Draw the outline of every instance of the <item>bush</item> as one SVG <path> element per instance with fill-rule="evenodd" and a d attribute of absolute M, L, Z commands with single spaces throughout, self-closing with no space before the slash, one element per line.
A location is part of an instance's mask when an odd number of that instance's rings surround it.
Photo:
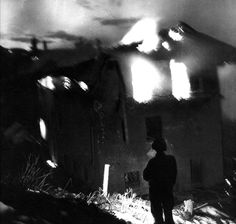
<path fill-rule="evenodd" d="M 17 180 L 18 184 L 25 189 L 28 189 L 36 191 L 48 191 L 51 187 L 47 180 L 52 174 L 52 172 L 50 169 L 49 171 L 44 169 L 42 165 L 43 164 L 40 164 L 39 156 L 37 156 L 29 155 L 29 156 L 26 162 L 26 166 L 22 169 Z"/>

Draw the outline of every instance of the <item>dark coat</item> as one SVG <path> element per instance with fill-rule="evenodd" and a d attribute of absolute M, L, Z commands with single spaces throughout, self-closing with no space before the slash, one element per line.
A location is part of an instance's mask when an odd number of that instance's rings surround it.
<path fill-rule="evenodd" d="M 173 187 L 176 181 L 177 171 L 177 167 L 175 157 L 171 155 L 165 155 L 164 152 L 158 152 L 155 157 L 150 160 L 147 165 L 143 172 L 143 179 L 149 182 L 150 190 L 153 191 L 160 191 L 160 189 L 167 189 L 172 190 Z"/>

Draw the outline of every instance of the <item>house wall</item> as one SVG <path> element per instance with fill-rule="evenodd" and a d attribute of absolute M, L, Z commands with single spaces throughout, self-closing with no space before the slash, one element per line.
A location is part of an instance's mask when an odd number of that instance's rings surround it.
<path fill-rule="evenodd" d="M 73 183 L 79 187 L 87 186 L 87 189 L 91 189 L 96 190 L 102 186 L 104 166 L 106 164 L 110 164 L 109 183 L 109 192 L 124 192 L 126 188 L 132 187 L 137 194 L 144 194 L 148 192 L 148 184 L 142 178 L 142 173 L 148 161 L 147 153 L 150 145 L 147 139 L 147 133 L 146 118 L 159 116 L 162 126 L 159 130 L 166 139 L 168 144 L 169 150 L 166 152 L 172 154 L 177 158 L 178 171 L 178 175 L 176 187 L 178 191 L 188 190 L 192 187 L 197 186 L 208 187 L 223 181 L 222 137 L 220 105 L 218 95 L 212 96 L 206 100 L 178 102 L 173 103 L 168 101 L 164 104 L 149 104 L 144 106 L 136 104 L 130 105 L 126 103 L 126 110 L 122 109 L 123 101 L 117 72 L 112 71 L 112 65 L 107 64 L 107 68 L 103 69 L 103 76 L 99 77 L 102 83 L 95 93 L 89 97 L 78 92 L 74 91 L 55 94 L 55 100 L 56 110 L 55 118 L 58 123 L 56 142 L 59 166 L 63 167 L 68 177 L 73 179 Z"/>
<path fill-rule="evenodd" d="M 72 181 L 74 186 L 81 188 L 87 185 L 92 185 L 90 180 L 93 180 L 94 175 L 93 169 L 94 163 L 93 158 L 94 158 L 92 146 L 92 126 L 93 128 L 92 119 L 90 113 L 90 109 L 89 102 L 87 103 L 85 98 L 81 100 L 81 96 L 79 94 L 69 93 L 58 93 L 54 95 L 55 107 L 55 113 L 53 119 L 57 124 L 57 127 L 50 131 L 57 133 L 55 135 L 55 144 L 58 166 L 63 170 L 63 174 L 62 183 L 59 184 L 65 184 L 70 178 Z"/>
<path fill-rule="evenodd" d="M 125 187 L 124 173 L 139 171 L 139 184 L 133 187 L 137 193 L 143 193 L 147 192 L 148 187 L 146 182 L 142 178 L 142 172 L 146 165 L 149 159 L 146 154 L 148 150 L 148 144 L 146 140 L 146 135 L 145 118 L 152 116 L 160 116 L 162 120 L 163 130 L 163 135 L 167 141 L 169 150 L 166 152 L 172 154 L 176 157 L 178 168 L 178 175 L 176 187 L 177 191 L 188 190 L 196 186 L 209 187 L 221 182 L 223 179 L 223 167 L 221 135 L 221 128 L 220 115 L 218 105 L 218 99 L 214 99 L 199 107 L 195 108 L 172 108 L 172 110 L 160 110 L 158 109 L 147 114 L 131 114 L 128 116 L 129 132 L 129 143 L 121 145 L 114 146 L 107 144 L 105 148 L 110 148 L 109 155 L 105 155 L 101 156 L 100 160 L 102 164 L 108 163 L 111 164 L 110 180 L 109 191 L 115 191 L 117 190 L 124 191 Z"/>
<path fill-rule="evenodd" d="M 236 89 L 235 87 L 236 83 L 236 64 L 226 64 L 217 68 L 218 76 L 220 85 L 220 89 L 222 97 L 221 98 L 222 117 L 223 133 L 223 139 L 224 161 L 224 173 L 226 177 L 231 177 L 233 173 L 234 167 L 234 162 L 233 160 L 236 156 L 236 149 L 235 151 L 236 140 L 235 135 L 236 137 L 236 97 L 235 99 Z"/>
<path fill-rule="evenodd" d="M 163 135 L 166 139 L 169 147 L 167 153 L 173 154 L 176 158 L 178 167 L 178 175 L 176 187 L 177 191 L 187 190 L 195 186 L 209 187 L 222 181 L 223 175 L 223 166 L 221 142 L 221 130 L 220 115 L 217 104 L 219 100 L 213 99 L 200 106 L 191 108 L 187 107 L 179 108 L 178 106 L 171 109 L 154 109 L 147 113 L 140 112 L 130 113 L 127 114 L 129 140 L 127 143 L 123 137 L 124 131 L 122 125 L 122 119 L 118 114 L 108 120 L 113 126 L 105 122 L 104 131 L 104 137 L 103 141 L 100 140 L 101 130 L 99 125 L 93 127 L 91 136 L 91 124 L 84 110 L 79 110 L 81 107 L 73 103 L 73 107 L 69 109 L 68 105 L 64 104 L 70 112 L 64 112 L 64 124 L 61 128 L 60 138 L 58 140 L 61 161 L 65 167 L 69 176 L 74 179 L 74 183 L 81 184 L 87 184 L 95 189 L 102 186 L 104 166 L 106 164 L 110 164 L 109 182 L 109 192 L 124 192 L 126 188 L 132 187 L 136 193 L 141 194 L 147 193 L 148 187 L 147 183 L 142 178 L 142 172 L 146 165 L 149 159 L 146 154 L 148 149 L 145 120 L 147 117 L 160 116 L 162 121 L 162 126 Z"/>
<path fill-rule="evenodd" d="M 41 150 L 41 146 L 39 143 L 40 136 L 38 120 L 39 120 L 39 115 L 38 111 L 39 107 L 38 103 L 37 86 L 31 81 L 25 78 L 10 82 L 11 81 L 7 82 L 5 86 L 1 89 L 1 119 L 0 123 L 1 137 L 1 159 L 0 163 L 1 167 L 1 176 L 3 180 L 8 174 L 10 178 L 15 178 L 19 176 L 22 172 L 23 168 L 25 168 L 27 159 L 30 154 L 44 156 L 44 154 Z"/>
<path fill-rule="evenodd" d="M 170 144 L 170 152 L 176 156 L 177 162 L 179 169 L 177 183 L 177 190 L 186 190 L 195 186 L 201 186 L 208 187 L 217 184 L 223 180 L 223 163 L 222 156 L 221 121 L 218 104 L 218 99 L 214 99 L 199 107 L 191 108 L 187 110 L 181 110 L 174 114 L 164 115 L 163 118 L 163 133 Z M 217 167 L 214 165 L 217 164 Z"/>

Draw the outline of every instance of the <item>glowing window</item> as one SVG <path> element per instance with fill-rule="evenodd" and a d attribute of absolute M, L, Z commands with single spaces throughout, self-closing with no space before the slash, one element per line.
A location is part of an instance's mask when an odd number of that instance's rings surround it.
<path fill-rule="evenodd" d="M 133 93 L 133 97 L 136 101 L 141 103 L 150 101 L 152 99 L 154 91 L 159 85 L 160 81 L 160 77 L 159 73 L 153 64 L 146 60 L 141 58 L 136 58 L 131 65 L 132 79 Z"/>
<path fill-rule="evenodd" d="M 54 90 L 55 88 L 55 86 L 53 82 L 53 78 L 50 76 L 48 76 L 39 80 L 38 81 L 42 86 L 51 90 Z"/>
<path fill-rule="evenodd" d="M 166 50 L 170 51 L 171 49 L 171 48 L 168 42 L 166 41 L 164 41 L 163 43 L 162 41 L 162 45 Z"/>
<path fill-rule="evenodd" d="M 191 88 L 188 74 L 187 73 L 187 68 L 184 63 L 179 63 L 172 59 L 170 62 L 170 66 L 172 83 L 172 94 L 175 98 L 179 100 L 184 99 L 188 99 L 190 96 Z"/>
<path fill-rule="evenodd" d="M 82 90 L 87 91 L 89 90 L 88 86 L 85 82 L 81 81 L 79 81 L 78 84 Z"/>
<path fill-rule="evenodd" d="M 39 123 L 41 136 L 45 141 L 47 135 L 47 131 L 46 126 L 44 120 L 40 118 Z"/>
<path fill-rule="evenodd" d="M 169 36 L 175 41 L 180 41 L 184 38 L 183 37 L 180 33 L 173 31 L 175 30 L 170 29 L 168 33 Z"/>
<path fill-rule="evenodd" d="M 71 80 L 67 77 L 63 77 L 63 84 L 64 88 L 69 89 L 71 88 Z"/>

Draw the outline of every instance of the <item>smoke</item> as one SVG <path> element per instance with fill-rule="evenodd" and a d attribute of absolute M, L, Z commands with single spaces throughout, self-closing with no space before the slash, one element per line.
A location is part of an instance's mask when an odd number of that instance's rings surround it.
<path fill-rule="evenodd" d="M 159 42 L 159 39 L 156 32 L 157 30 L 157 19 L 145 18 L 136 23 L 126 35 L 122 38 L 121 43 L 127 45 L 128 45 L 132 43 L 142 42 L 142 44 L 139 44 L 138 49 L 139 51 L 148 53 L 152 51 L 157 49 L 157 46 Z"/>
<path fill-rule="evenodd" d="M 141 18 L 150 17 L 156 17 L 160 18 L 158 26 L 160 29 L 169 27 L 175 24 L 179 21 L 184 21 L 199 31 L 205 33 L 231 45 L 236 46 L 236 32 L 235 25 L 234 21 L 236 21 L 236 0 L 229 0 L 225 1 L 219 0 L 202 0 L 198 1 L 194 0 L 175 0 L 177 1 L 169 0 L 151 0 L 143 1 L 131 0 L 129 1 L 123 1 L 122 5 L 116 13 L 121 16 L 125 15 L 129 15 L 129 17 L 137 17 Z M 124 34 L 127 33 L 128 30 L 124 30 Z"/>
<path fill-rule="evenodd" d="M 202 0 L 198 1 L 194 0 L 179 0 L 175 1 L 169 0 L 161 0 L 157 1 L 153 0 L 148 2 L 147 6 L 143 6 L 143 12 L 148 11 L 148 15 L 158 16 L 161 20 L 159 24 L 159 28 L 165 28 L 174 24 L 180 21 L 184 21 L 189 24 L 197 30 L 201 32 L 205 33 L 231 45 L 236 46 L 236 32 L 235 25 L 234 21 L 236 21 L 236 0 L 221 1 L 223 0 Z"/>
<path fill-rule="evenodd" d="M 124 36 L 133 24 L 128 27 L 116 27 L 99 23 L 94 18 L 98 17 L 106 19 L 113 18 L 122 19 L 127 17 L 132 18 L 159 17 L 160 19 L 158 26 L 160 29 L 168 27 L 180 21 L 185 21 L 193 27 L 198 30 L 236 47 L 236 32 L 234 20 L 236 22 L 236 0 L 230 0 L 225 1 L 219 0 L 175 0 L 145 0 L 147 1 L 140 0 L 118 1 L 114 2 L 109 0 L 99 0 L 95 3 L 91 0 L 84 1 L 88 7 L 83 7 L 79 1 L 71 0 L 11 0 L 1 0 L 1 32 L 5 32 L 14 35 L 26 33 L 43 34 L 53 31 L 61 30 L 69 32 L 75 35 L 83 36 L 87 35 L 94 38 L 101 36 L 107 37 L 114 43 L 119 41 L 122 36 Z"/>

